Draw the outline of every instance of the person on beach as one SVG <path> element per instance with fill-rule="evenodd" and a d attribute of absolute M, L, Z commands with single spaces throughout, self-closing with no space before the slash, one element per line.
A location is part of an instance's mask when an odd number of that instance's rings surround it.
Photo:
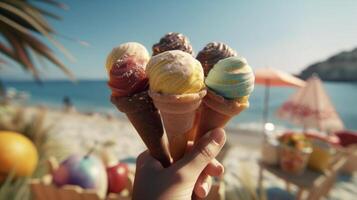
<path fill-rule="evenodd" d="M 222 148 L 226 140 L 226 136 L 223 129 L 218 128 L 211 131 L 206 134 L 193 146 L 191 151 L 187 153 L 184 157 L 176 162 L 168 168 L 163 168 L 160 163 L 150 155 L 147 150 L 138 156 L 136 172 L 133 189 L 133 200 L 188 200 L 195 196 L 194 199 L 205 198 L 210 190 L 212 180 L 210 176 L 220 176 L 224 173 L 224 168 L 222 164 L 218 162 L 215 158 Z"/>
<path fill-rule="evenodd" d="M 74 111 L 74 107 L 72 103 L 70 98 L 67 96 L 66 95 L 63 99 L 63 103 L 64 109 L 66 112 Z"/>

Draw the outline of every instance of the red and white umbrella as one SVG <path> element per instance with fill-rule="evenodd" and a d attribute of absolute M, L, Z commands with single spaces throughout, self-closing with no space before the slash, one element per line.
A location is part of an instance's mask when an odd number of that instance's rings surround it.
<path fill-rule="evenodd" d="M 280 118 L 287 120 L 292 123 L 298 125 L 302 126 L 305 128 L 316 128 L 320 130 L 329 132 L 333 131 L 342 130 L 344 126 L 342 121 L 339 116 L 324 89 L 320 80 L 317 76 L 313 76 L 307 80 L 306 86 L 300 89 L 294 94 L 278 109 L 277 113 Z"/>

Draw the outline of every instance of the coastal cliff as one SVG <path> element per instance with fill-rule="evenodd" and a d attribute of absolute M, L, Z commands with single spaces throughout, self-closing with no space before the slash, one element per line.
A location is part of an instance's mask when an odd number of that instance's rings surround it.
<path fill-rule="evenodd" d="M 300 73 L 299 77 L 303 79 L 307 79 L 314 73 L 318 74 L 321 79 L 325 81 L 357 81 L 357 48 L 353 49 L 355 50 L 349 51 L 345 51 L 337 54 L 333 56 L 324 61 L 313 64 L 309 66 Z"/>

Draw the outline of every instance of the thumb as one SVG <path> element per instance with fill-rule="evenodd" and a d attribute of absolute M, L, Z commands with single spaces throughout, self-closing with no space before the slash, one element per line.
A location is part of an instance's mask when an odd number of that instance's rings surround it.
<path fill-rule="evenodd" d="M 199 175 L 207 165 L 209 163 L 217 156 L 224 144 L 226 140 L 225 132 L 222 128 L 217 128 L 209 132 L 197 142 L 191 152 L 185 155 L 182 159 L 177 162 L 177 166 L 181 168 L 181 170 L 186 171 L 189 173 L 193 173 Z"/>

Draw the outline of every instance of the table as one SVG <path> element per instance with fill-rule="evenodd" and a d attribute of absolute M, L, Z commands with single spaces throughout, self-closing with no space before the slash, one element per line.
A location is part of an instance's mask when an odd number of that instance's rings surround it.
<path fill-rule="evenodd" d="M 329 169 L 322 172 L 318 172 L 311 170 L 307 168 L 302 175 L 294 175 L 285 171 L 281 170 L 280 166 L 274 165 L 276 166 L 266 164 L 258 160 L 259 170 L 259 175 L 258 186 L 260 191 L 262 188 L 263 180 L 264 176 L 263 175 L 264 171 L 267 171 L 279 178 L 285 181 L 287 190 L 290 192 L 290 184 L 294 185 L 299 189 L 296 195 L 296 199 L 299 200 L 303 198 L 304 192 L 308 192 L 306 199 L 316 200 L 322 197 L 322 196 L 326 196 L 333 185 L 335 181 L 338 171 L 342 168 L 346 161 L 346 159 L 339 159 L 332 163 Z"/>

